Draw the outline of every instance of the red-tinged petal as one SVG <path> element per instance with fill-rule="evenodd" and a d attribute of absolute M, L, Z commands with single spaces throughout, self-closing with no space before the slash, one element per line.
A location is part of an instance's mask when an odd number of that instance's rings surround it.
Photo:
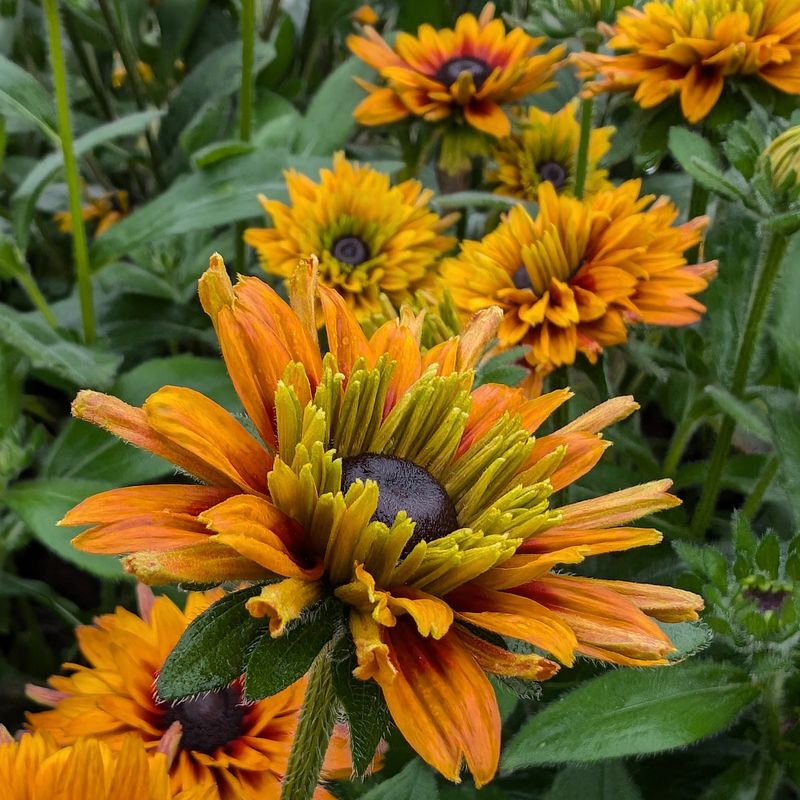
<path fill-rule="evenodd" d="M 163 485 L 136 486 L 110 490 L 89 497 L 70 510 L 58 524 L 68 526 L 87 524 L 109 523 L 145 514 L 166 512 L 174 514 L 186 514 L 195 516 L 204 510 L 223 501 L 234 494 L 234 490 L 215 487 L 194 485 L 167 484 Z"/>
<path fill-rule="evenodd" d="M 578 417 L 556 432 L 563 435 L 572 432 L 586 432 L 595 434 L 614 424 L 625 419 L 639 409 L 639 404 L 630 396 L 619 396 L 604 402 Z"/>
<path fill-rule="evenodd" d="M 484 671 L 494 674 L 538 681 L 546 680 L 553 676 L 560 668 L 557 663 L 536 654 L 522 654 L 512 653 L 477 636 L 462 626 L 457 626 L 454 630 L 455 635 Z"/>
<path fill-rule="evenodd" d="M 663 537 L 659 531 L 649 528 L 625 527 L 616 527 L 595 529 L 589 528 L 585 529 L 581 528 L 567 529 L 557 526 L 527 541 L 519 548 L 518 553 L 545 553 L 556 552 L 566 548 L 578 547 L 585 548 L 587 555 L 595 555 L 626 550 L 642 546 L 654 545 L 660 543 Z"/>
<path fill-rule="evenodd" d="M 182 387 L 166 386 L 149 396 L 142 407 L 151 428 L 165 440 L 209 464 L 227 478 L 227 482 L 235 485 L 246 491 L 267 493 L 266 477 L 272 466 L 272 459 L 263 448 L 232 415 L 212 400 L 194 390 Z"/>
<path fill-rule="evenodd" d="M 500 749 L 500 719 L 494 692 L 482 669 L 454 635 L 450 634 L 439 640 L 420 637 L 412 624 L 399 620 L 397 627 L 382 631 L 398 673 L 391 682 L 379 682 L 392 717 L 406 740 L 423 759 L 451 781 L 459 782 L 462 759 L 466 761 L 478 788 L 490 781 L 496 773 Z"/>
<path fill-rule="evenodd" d="M 100 554 L 118 555 L 144 551 L 162 552 L 208 541 L 209 537 L 206 528 L 192 516 L 154 513 L 139 515 L 91 528 L 73 538 L 72 543 L 74 547 L 85 552 Z"/>
<path fill-rule="evenodd" d="M 220 584 L 229 581 L 253 581 L 271 577 L 272 573 L 251 560 L 243 557 L 234 550 L 224 545 L 213 542 L 206 542 L 163 553 L 153 552 L 140 552 L 126 557 L 123 561 L 124 569 L 146 584 L 153 585 L 176 583 Z"/>
<path fill-rule="evenodd" d="M 390 380 L 385 407 L 386 413 L 394 407 L 397 401 L 422 374 L 422 362 L 419 342 L 408 327 L 395 320 L 390 320 L 378 329 L 369 340 L 369 345 L 376 358 L 385 352 L 397 363 Z"/>
<path fill-rule="evenodd" d="M 237 495 L 202 513 L 199 518 L 213 534 L 212 540 L 231 548 L 242 556 L 270 571 L 281 576 L 315 580 L 321 576 L 324 567 L 321 563 L 309 564 L 304 551 L 304 539 L 300 526 L 285 515 L 269 502 L 261 498 L 250 495 Z"/>
<path fill-rule="evenodd" d="M 549 572 L 554 566 L 566 564 L 578 564 L 591 552 L 589 547 L 575 546 L 542 554 L 530 555 L 519 552 L 507 560 L 480 576 L 468 585 L 476 585 L 486 589 L 500 590 L 512 588 L 540 577 Z"/>
<path fill-rule="evenodd" d="M 375 358 L 367 339 L 358 323 L 341 296 L 336 291 L 324 286 L 318 288 L 330 350 L 336 358 L 339 369 L 346 375 L 349 375 L 353 365 L 359 357 L 365 358 L 369 367 L 374 365 Z"/>
<path fill-rule="evenodd" d="M 611 443 L 601 439 L 595 434 L 577 431 L 563 436 L 558 433 L 551 434 L 537 439 L 521 471 L 533 467 L 543 459 L 560 447 L 566 447 L 566 454 L 548 477 L 555 492 L 576 481 L 595 467 Z"/>
<path fill-rule="evenodd" d="M 460 587 L 445 598 L 456 613 L 456 618 L 478 626 L 483 629 L 522 640 L 551 653 L 563 663 L 569 666 L 574 662 L 574 651 L 577 646 L 577 641 L 571 629 L 555 614 L 538 602 L 501 591 L 489 590 L 472 584 Z"/>
<path fill-rule="evenodd" d="M 363 125 L 369 126 L 390 124 L 403 119 L 410 115 L 409 109 L 402 101 L 399 95 L 392 88 L 381 88 L 370 93 L 356 108 L 353 113 L 356 120 Z"/>
<path fill-rule="evenodd" d="M 682 82 L 680 98 L 682 112 L 688 121 L 692 123 L 698 122 L 707 116 L 717 103 L 724 87 L 724 77 L 721 70 L 709 70 L 701 64 L 696 64 L 691 68 Z"/>
<path fill-rule="evenodd" d="M 475 128 L 499 139 L 511 135 L 511 122 L 501 107 L 491 100 L 484 100 L 478 101 L 474 100 L 463 108 L 465 120 Z"/>

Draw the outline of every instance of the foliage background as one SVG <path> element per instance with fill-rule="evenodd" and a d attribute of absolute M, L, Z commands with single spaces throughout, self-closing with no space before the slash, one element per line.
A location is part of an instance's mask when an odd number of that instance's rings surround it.
<path fill-rule="evenodd" d="M 196 300 L 196 281 L 214 249 L 242 271 L 260 274 L 254 259 L 239 243 L 244 223 L 262 222 L 257 193 L 285 200 L 282 171 L 290 166 L 314 177 L 338 149 L 395 174 L 403 168 L 402 150 L 389 132 L 357 128 L 351 113 L 364 95 L 351 78 L 371 75 L 344 47 L 357 1 L 258 2 L 251 138 L 241 141 L 238 94 L 241 80 L 240 4 L 221 0 L 64 1 L 61 5 L 76 150 L 87 191 L 127 190 L 134 213 L 89 243 L 97 336 L 90 344 L 83 339 L 70 236 L 59 231 L 53 214 L 68 207 L 42 6 L 30 0 L 1 0 L 0 7 L 0 643 L 0 718 L 12 729 L 23 721 L 25 682 L 40 682 L 76 656 L 73 627 L 119 604 L 133 606 L 133 588 L 114 559 L 83 554 L 68 545 L 73 531 L 54 526 L 68 508 L 88 495 L 119 485 L 170 479 L 170 466 L 68 416 L 70 400 L 81 386 L 105 390 L 136 404 L 165 382 L 197 388 L 236 413 L 241 411 L 217 351 L 214 335 Z M 506 751 L 505 772 L 484 790 L 443 784 L 394 736 L 381 777 L 338 787 L 342 796 L 445 798 L 759 798 L 766 769 L 786 777 L 778 796 L 797 796 L 800 779 L 796 631 L 800 570 L 795 532 L 800 513 L 800 277 L 796 237 L 791 244 L 744 400 L 726 391 L 763 234 L 756 219 L 737 199 L 713 197 L 705 257 L 720 259 L 720 275 L 702 298 L 710 312 L 690 331 L 636 330 L 627 346 L 609 350 L 594 368 L 581 361 L 567 376 L 576 393 L 572 414 L 614 395 L 633 393 L 643 409 L 611 433 L 615 446 L 574 493 L 575 500 L 669 474 L 685 504 L 653 521 L 667 536 L 661 547 L 592 560 L 595 574 L 683 586 L 704 593 L 716 639 L 696 660 L 656 675 L 651 671 L 609 672 L 586 660 L 543 686 L 541 697 L 518 697 L 499 685 L 507 741 L 525 729 Z M 597 124 L 612 122 L 619 128 L 608 162 L 615 180 L 643 175 L 646 191 L 668 194 L 685 210 L 693 187 L 686 156 L 669 130 L 682 122 L 673 107 L 646 115 L 616 101 L 600 103 Z M 736 418 L 735 449 L 724 468 L 721 499 L 705 541 L 690 541 L 689 524 L 723 412 Z M 791 97 L 776 100 L 752 87 L 721 102 L 708 126 L 717 132 L 712 157 L 721 158 L 719 144 L 748 113 L 788 120 L 797 104 Z M 415 0 L 374 6 L 385 25 L 412 31 L 423 21 L 441 27 L 478 3 Z M 508 203 L 480 191 L 437 199 L 439 207 L 462 210 L 459 236 L 480 237 Z M 111 86 L 119 40 L 153 69 L 154 81 Z M 759 582 L 784 585 L 788 598 L 783 617 L 756 608 L 745 591 Z M 558 110 L 578 89 L 573 72 L 564 68 L 557 87 L 534 101 L 547 110 Z M 706 645 L 705 631 L 686 631 L 685 653 Z M 527 19 L 528 3 L 499 3 L 513 19 Z M 777 675 L 781 686 L 777 726 L 763 718 L 773 712 Z M 418 177 L 435 189 L 434 169 L 425 164 Z"/>

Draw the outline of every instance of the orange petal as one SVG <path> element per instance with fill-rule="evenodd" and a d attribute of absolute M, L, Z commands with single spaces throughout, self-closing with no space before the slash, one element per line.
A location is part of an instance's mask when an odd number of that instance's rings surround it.
<path fill-rule="evenodd" d="M 349 616 L 349 626 L 356 652 L 357 666 L 353 673 L 355 677 L 363 680 L 374 679 L 383 686 L 387 685 L 395 679 L 397 671 L 390 658 L 388 645 L 383 641 L 382 636 L 383 627 L 376 622 L 371 613 L 352 609 Z"/>
<path fill-rule="evenodd" d="M 408 328 L 395 320 L 390 320 L 378 329 L 369 340 L 369 345 L 376 358 L 386 352 L 396 363 L 389 385 L 385 407 L 386 412 L 395 406 L 397 401 L 422 374 L 422 363 L 419 342 Z"/>
<path fill-rule="evenodd" d="M 390 588 L 389 607 L 395 616 L 399 616 L 403 613 L 410 615 L 417 627 L 418 633 L 424 637 L 431 636 L 436 639 L 440 639 L 448 632 L 453 621 L 453 613 L 451 608 L 442 600 L 423 591 L 410 586 Z"/>
<path fill-rule="evenodd" d="M 607 400 L 583 414 L 557 431 L 560 435 L 575 431 L 598 433 L 633 414 L 641 406 L 630 396 L 621 396 Z"/>
<path fill-rule="evenodd" d="M 501 107 L 491 100 L 476 101 L 474 100 L 463 108 L 464 116 L 467 122 L 477 129 L 497 138 L 503 138 L 509 136 L 511 132 L 511 123 Z"/>
<path fill-rule="evenodd" d="M 249 599 L 246 603 L 247 610 L 255 618 L 269 617 L 269 633 L 274 639 L 282 636 L 288 623 L 294 621 L 309 607 L 321 599 L 324 590 L 322 584 L 317 581 L 309 581 L 295 578 L 288 579 L 262 587 L 260 594 Z"/>
<path fill-rule="evenodd" d="M 162 552 L 208 541 L 208 534 L 204 526 L 191 516 L 159 513 L 134 516 L 91 528 L 72 539 L 73 546 L 85 552 L 116 555 L 145 551 Z"/>
<path fill-rule="evenodd" d="M 592 583 L 596 586 L 607 588 L 623 596 L 646 614 L 663 622 L 672 623 L 698 620 L 698 612 L 704 608 L 703 598 L 694 593 L 666 586 L 621 581 L 593 579 Z M 571 579 L 575 583 L 588 580 L 576 577 Z"/>
<path fill-rule="evenodd" d="M 589 547 L 575 546 L 538 555 L 527 555 L 519 552 L 504 562 L 485 573 L 468 585 L 477 585 L 487 589 L 501 590 L 511 588 L 543 576 L 555 566 L 561 564 L 578 564 L 589 554 Z"/>
<path fill-rule="evenodd" d="M 458 350 L 458 369 L 465 370 L 473 368 L 485 351 L 489 343 L 495 336 L 503 317 L 502 309 L 497 306 L 493 306 L 476 312 L 467 323 L 459 339 Z"/>
<path fill-rule="evenodd" d="M 346 375 L 349 375 L 353 365 L 359 357 L 365 357 L 368 366 L 373 366 L 375 360 L 370 346 L 361 328 L 341 296 L 335 291 L 327 287 L 320 285 L 318 289 L 323 312 L 330 350 L 336 358 L 339 369 Z"/>
<path fill-rule="evenodd" d="M 459 782 L 462 759 L 466 762 L 478 788 L 490 781 L 496 772 L 500 748 L 500 718 L 493 689 L 482 669 L 454 635 L 450 634 L 439 640 L 420 637 L 412 624 L 400 620 L 395 628 L 383 629 L 397 673 L 390 683 L 379 681 L 392 717 L 406 740 L 423 759 L 451 781 Z"/>
<path fill-rule="evenodd" d="M 620 527 L 593 529 L 564 529 L 560 527 L 555 527 L 527 541 L 518 549 L 518 553 L 547 553 L 578 546 L 586 550 L 587 556 L 620 551 L 642 546 L 655 545 L 662 541 L 663 536 L 659 531 L 650 528 Z"/>
<path fill-rule="evenodd" d="M 538 681 L 546 680 L 553 676 L 559 669 L 559 665 L 555 662 L 533 653 L 529 654 L 512 653 L 477 636 L 461 626 L 457 626 L 454 631 L 460 642 L 475 659 L 481 668 L 487 672 L 494 674 Z"/>
<path fill-rule="evenodd" d="M 698 122 L 708 115 L 718 101 L 724 87 L 724 78 L 721 70 L 708 70 L 701 64 L 695 64 L 686 75 L 682 82 L 680 95 L 681 109 L 687 120 L 692 123 Z"/>

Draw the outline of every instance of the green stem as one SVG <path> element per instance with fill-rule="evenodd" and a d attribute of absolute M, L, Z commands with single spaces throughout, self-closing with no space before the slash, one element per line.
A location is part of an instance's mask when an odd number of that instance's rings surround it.
<path fill-rule="evenodd" d="M 691 191 L 687 216 L 688 220 L 704 215 L 707 209 L 710 194 L 708 190 L 696 181 L 693 181 Z M 692 264 L 697 262 L 700 250 L 699 243 L 686 253 L 687 263 Z"/>
<path fill-rule="evenodd" d="M 770 677 L 763 691 L 762 720 L 762 732 L 764 747 L 764 760 L 756 793 L 755 800 L 773 800 L 783 780 L 783 767 L 780 761 L 780 755 L 782 739 L 781 730 L 784 696 L 785 672 L 781 669 Z"/>
<path fill-rule="evenodd" d="M 689 413 L 690 409 L 687 404 L 683 418 L 675 430 L 663 463 L 662 474 L 667 477 L 673 477 L 683 456 L 684 452 L 698 425 L 698 421 Z"/>
<path fill-rule="evenodd" d="M 738 350 L 731 385 L 731 392 L 736 397 L 740 397 L 745 389 L 750 368 L 758 341 L 759 329 L 768 306 L 772 288 L 779 272 L 787 248 L 788 238 L 780 233 L 767 233 L 762 248 L 753 291 L 750 301 L 745 326 L 739 341 Z M 735 422 L 729 417 L 725 417 L 717 436 L 712 453 L 708 472 L 701 496 L 692 521 L 691 531 L 693 538 L 702 538 L 709 525 L 717 501 L 721 478 L 735 429 Z"/>
<path fill-rule="evenodd" d="M 574 194 L 577 199 L 582 199 L 584 192 L 587 174 L 589 147 L 592 128 L 592 122 L 594 102 L 593 98 L 584 98 L 581 102 L 581 116 L 579 145 L 576 160 Z"/>
<path fill-rule="evenodd" d="M 330 646 L 326 646 L 319 654 L 314 662 L 308 675 L 308 682 L 280 796 L 281 800 L 311 800 L 318 785 L 323 763 L 335 721 L 337 708 L 330 661 Z"/>
<path fill-rule="evenodd" d="M 56 99 L 58 126 L 69 198 L 69 208 L 71 217 L 73 237 L 73 247 L 85 343 L 92 343 L 95 338 L 95 324 L 87 237 L 81 207 L 80 182 L 73 144 L 66 76 L 66 70 L 61 38 L 61 28 L 57 0 L 42 0 L 46 18 Z"/>
<path fill-rule="evenodd" d="M 255 36 L 255 0 L 242 0 L 240 27 L 242 42 L 242 61 L 239 103 L 239 133 L 241 141 L 249 142 L 252 135 L 253 75 Z M 245 227 L 245 222 L 239 221 L 235 228 L 236 249 L 235 260 L 237 273 L 243 273 L 245 269 L 245 244 L 243 239 Z"/>
<path fill-rule="evenodd" d="M 27 270 L 17 274 L 15 277 L 34 305 L 39 311 L 47 322 L 53 329 L 57 329 L 59 323 L 32 275 Z"/>
<path fill-rule="evenodd" d="M 780 459 L 776 456 L 772 456 L 767 462 L 755 486 L 741 509 L 740 514 L 744 519 L 749 520 L 753 517 L 760 507 L 764 496 L 776 475 L 780 465 Z"/>

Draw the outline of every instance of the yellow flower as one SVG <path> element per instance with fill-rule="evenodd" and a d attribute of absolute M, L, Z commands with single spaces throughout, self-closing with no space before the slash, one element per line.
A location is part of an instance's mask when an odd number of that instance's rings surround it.
<path fill-rule="evenodd" d="M 286 579 L 267 585 L 246 604 L 253 616 L 266 618 L 274 638 L 323 596 L 346 611 L 357 661 L 354 677 L 377 682 L 396 726 L 419 754 L 450 780 L 458 780 L 463 760 L 480 786 L 494 777 L 500 751 L 500 716 L 487 672 L 541 680 L 583 655 L 629 665 L 665 665 L 674 647 L 652 619 L 694 620 L 701 598 L 675 589 L 552 574 L 554 566 L 576 564 L 589 556 L 659 542 L 662 536 L 654 529 L 625 527 L 630 521 L 680 502 L 668 493 L 669 481 L 659 481 L 557 508 L 550 507 L 552 495 L 593 468 L 608 445 L 600 431 L 636 410 L 631 397 L 610 400 L 549 435 L 536 435 L 548 416 L 571 396 L 565 389 L 528 401 L 520 390 L 490 383 L 474 389 L 472 368 L 497 330 L 499 310 L 482 311 L 458 336 L 420 353 L 421 319 L 408 312 L 386 323 L 367 339 L 342 298 L 327 286 L 316 286 L 313 265 L 301 264 L 290 286 L 291 307 L 257 278 L 243 277 L 233 286 L 218 255 L 200 281 L 201 302 L 212 318 L 233 383 L 260 439 L 208 398 L 192 390 L 165 386 L 138 408 L 93 391 L 80 392 L 73 413 L 165 458 L 204 481 L 204 485 L 139 486 L 114 490 L 89 498 L 66 515 L 63 525 L 94 524 L 73 541 L 82 551 L 127 554 L 123 566 L 148 583 L 258 580 L 278 573 Z M 489 638 L 493 634 L 521 639 L 537 650 L 515 654 Z M 317 340 L 316 305 L 321 306 L 329 352 L 323 356 Z"/>
<path fill-rule="evenodd" d="M 644 108 L 656 107 L 674 95 L 679 95 L 682 113 L 689 122 L 697 123 L 709 114 L 719 99 L 727 81 L 738 76 L 755 76 L 781 92 L 800 95 L 800 0 L 656 0 L 645 4 L 643 9 L 626 8 L 618 16 L 609 45 L 618 52 L 612 55 L 580 54 L 576 57 L 586 76 L 598 75 L 588 89 L 593 94 L 609 91 L 633 91 L 635 101 Z"/>
<path fill-rule="evenodd" d="M 130 206 L 128 192 L 124 190 L 115 190 L 98 195 L 90 195 L 86 203 L 82 208 L 82 216 L 85 222 L 96 222 L 95 236 L 99 236 L 130 213 Z M 67 233 L 72 233 L 72 218 L 69 211 L 59 211 L 54 216 L 60 231 Z"/>
<path fill-rule="evenodd" d="M 0 734 L 0 780 L 5 800 L 213 800 L 216 794 L 212 786 L 198 783 L 188 790 L 175 793 L 171 790 L 167 767 L 167 756 L 161 752 L 148 757 L 140 738 L 130 735 L 120 737 L 119 748 L 114 752 L 105 742 L 90 738 L 80 738 L 70 747 L 60 748 L 48 733 L 23 734 L 17 741 Z"/>
<path fill-rule="evenodd" d="M 678 210 L 667 198 L 639 197 L 640 181 L 629 181 L 617 188 L 602 191 L 583 201 L 557 194 L 550 183 L 540 183 L 538 194 L 539 212 L 534 220 L 521 205 L 514 208 L 500 226 L 480 241 L 463 241 L 460 256 L 445 261 L 442 273 L 456 304 L 465 315 L 499 304 L 505 314 L 498 333 L 501 346 L 530 345 L 526 361 L 542 375 L 573 362 L 580 351 L 593 363 L 603 348 L 626 341 L 628 325 L 635 322 L 682 327 L 697 321 L 706 308 L 690 296 L 703 290 L 716 271 L 716 262 L 688 266 L 683 253 L 699 242 L 708 219 L 700 218 L 675 226 Z"/>
<path fill-rule="evenodd" d="M 77 628 L 79 649 L 90 666 L 65 664 L 71 675 L 50 677 L 49 688 L 28 686 L 29 697 L 53 709 L 28 715 L 31 728 L 48 733 L 60 746 L 75 743 L 85 736 L 95 736 L 116 751 L 134 733 L 149 753 L 164 751 L 176 754 L 170 769 L 172 789 L 176 792 L 187 791 L 198 785 L 212 785 L 207 800 L 239 800 L 243 795 L 277 800 L 302 701 L 304 680 L 270 698 L 253 704 L 243 702 L 241 682 L 236 682 L 221 691 L 207 693 L 175 704 L 155 700 L 154 681 L 166 659 L 190 621 L 222 595 L 222 591 L 189 594 L 183 613 L 166 595 L 154 598 L 149 589 L 140 589 L 141 617 L 122 608 L 98 618 L 93 625 Z M 331 742 L 326 761 L 326 777 L 348 777 L 351 770 L 346 734 L 338 729 Z M 317 799 L 331 797 L 320 789 Z M 152 535 L 158 537 L 158 528 L 154 525 Z"/>
<path fill-rule="evenodd" d="M 379 16 L 371 6 L 367 4 L 363 4 L 350 14 L 350 17 L 356 22 L 362 25 L 366 25 L 375 26 L 379 21 Z"/>
<path fill-rule="evenodd" d="M 576 158 L 580 136 L 580 126 L 576 120 L 577 101 L 573 101 L 553 115 L 531 106 L 522 121 L 519 131 L 498 142 L 493 156 L 498 165 L 487 174 L 488 181 L 499 184 L 496 193 L 535 201 L 539 184 L 548 180 L 559 193 L 573 194 L 574 188 Z M 589 143 L 585 195 L 612 187 L 606 170 L 598 168 L 598 162 L 609 150 L 614 127 L 592 129 Z"/>
<path fill-rule="evenodd" d="M 111 78 L 112 88 L 119 89 L 123 87 L 127 80 L 127 71 L 123 63 L 119 53 L 115 51 L 113 60 L 113 64 Z M 155 77 L 152 67 L 139 59 L 136 63 L 136 70 L 140 78 L 145 85 L 152 83 Z"/>
<path fill-rule="evenodd" d="M 293 170 L 285 173 L 291 205 L 260 197 L 264 209 L 272 218 L 273 228 L 250 228 L 245 233 L 245 241 L 257 250 L 265 271 L 289 279 L 300 259 L 313 254 L 320 260 L 320 281 L 340 292 L 360 319 L 379 309 L 381 291 L 396 304 L 409 301 L 416 290 L 436 285 L 435 270 L 438 259 L 455 244 L 455 239 L 440 234 L 458 218 L 455 213 L 441 218 L 427 206 L 433 193 L 413 179 L 391 186 L 389 177 L 369 167 L 348 162 L 340 152 L 333 158 L 333 170 L 321 169 L 319 184 Z"/>
<path fill-rule="evenodd" d="M 764 157 L 769 161 L 771 171 L 773 186 L 777 189 L 783 186 L 792 175 L 793 185 L 800 185 L 800 126 L 795 126 L 786 130 L 772 141 L 764 153 Z"/>
<path fill-rule="evenodd" d="M 398 33 L 393 47 L 389 46 L 374 29 L 367 27 L 363 36 L 352 35 L 346 40 L 352 52 L 375 69 L 387 85 L 381 88 L 359 79 L 358 83 L 371 94 L 355 110 L 356 120 L 365 125 L 381 125 L 414 116 L 436 123 L 455 115 L 456 119 L 496 138 L 510 134 L 510 122 L 501 106 L 547 88 L 556 66 L 564 51 L 560 46 L 538 56 L 536 50 L 544 38 L 533 38 L 517 27 L 507 34 L 502 20 L 494 18 L 494 6 L 489 2 L 477 18 L 471 14 L 460 15 L 453 29 L 436 30 L 428 24 L 420 26 L 416 37 L 404 32 Z"/>

